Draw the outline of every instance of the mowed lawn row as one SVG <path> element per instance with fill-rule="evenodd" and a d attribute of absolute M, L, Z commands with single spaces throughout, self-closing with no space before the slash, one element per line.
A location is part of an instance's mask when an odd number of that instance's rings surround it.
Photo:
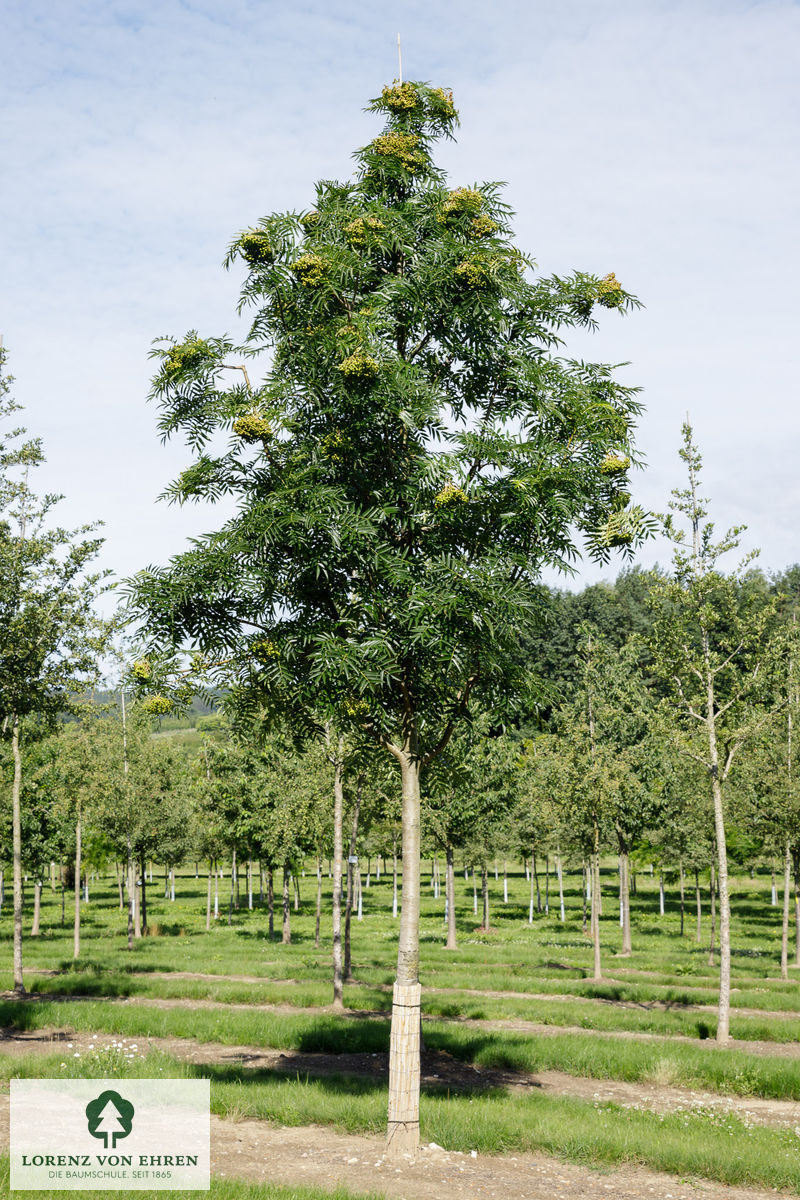
<path fill-rule="evenodd" d="M 456 875 L 459 950 L 444 950 L 443 900 L 423 886 L 422 953 L 426 1048 L 475 1067 L 503 1069 L 529 1081 L 540 1070 L 559 1070 L 575 1076 L 708 1090 L 719 1095 L 800 1101 L 800 1059 L 783 1055 L 800 1036 L 800 987 L 779 979 L 780 909 L 771 904 L 769 877 L 737 878 L 733 891 L 734 1037 L 772 1044 L 777 1054 L 714 1050 L 715 970 L 709 963 L 708 895 L 703 895 L 702 943 L 695 941 L 694 895 L 687 890 L 683 937 L 677 895 L 672 887 L 660 915 L 657 878 L 640 874 L 632 907 L 634 954 L 622 959 L 615 874 L 604 871 L 603 983 L 591 981 L 591 947 L 582 930 L 581 876 L 565 875 L 566 922 L 560 922 L 555 877 L 550 880 L 549 910 L 528 923 L 530 885 L 519 867 L 509 875 L 509 902 L 503 904 L 503 881 L 490 878 L 492 928 L 483 931 L 473 910 L 472 880 Z M 319 949 L 314 946 L 315 874 L 300 879 L 301 909 L 292 913 L 292 944 L 284 945 L 267 937 L 267 913 L 257 894 L 250 912 L 244 890 L 228 924 L 227 877 L 220 880 L 221 917 L 205 932 L 206 879 L 179 871 L 176 901 L 165 900 L 158 881 L 147 889 L 151 933 L 128 951 L 114 878 L 92 879 L 89 902 L 82 904 L 82 958 L 71 959 L 71 896 L 61 925 L 61 896 L 44 889 L 41 937 L 25 942 L 30 998 L 0 1003 L 0 1023 L 7 1029 L 45 1028 L 278 1049 L 305 1055 L 384 1054 L 388 1044 L 388 1009 L 396 946 L 396 924 L 391 915 L 391 876 L 363 890 L 364 920 L 352 922 L 354 983 L 346 989 L 347 1014 L 330 1012 L 330 881 L 324 872 L 322 933 Z M 502 1152 L 541 1150 L 586 1163 L 638 1162 L 659 1170 L 800 1191 L 800 1140 L 792 1125 L 766 1127 L 708 1106 L 657 1112 L 537 1089 L 437 1087 L 433 1081 L 425 1090 L 422 1137 L 453 1149 Z M 279 1072 L 183 1061 L 156 1048 L 117 1067 L 123 1073 L 210 1074 L 214 1109 L 221 1115 L 248 1116 L 288 1124 L 322 1123 L 353 1132 L 379 1132 L 385 1119 L 385 1081 L 345 1073 L 314 1076 L 313 1062 L 291 1077 Z M 5 1059 L 2 1074 L 85 1073 L 101 1069 L 86 1057 Z M 0 914 L 1 970 L 10 985 L 10 911 Z M 545 1037 L 525 1024 L 550 1025 Z"/>

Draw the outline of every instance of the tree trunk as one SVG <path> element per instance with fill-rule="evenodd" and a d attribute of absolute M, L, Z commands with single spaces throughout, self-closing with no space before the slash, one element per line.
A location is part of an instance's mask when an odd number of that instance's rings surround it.
<path fill-rule="evenodd" d="M 13 895 L 13 962 L 14 992 L 19 995 L 25 994 L 22 959 L 23 912 L 23 888 L 21 858 L 21 799 L 22 765 L 19 735 L 19 717 L 14 713 L 12 727 L 12 749 L 14 769 L 12 791 Z"/>
<path fill-rule="evenodd" d="M 559 900 L 560 922 L 565 923 L 565 910 L 563 886 L 563 870 L 560 852 L 557 858 L 557 870 L 559 890 Z"/>
<path fill-rule="evenodd" d="M 453 846 L 448 843 L 446 850 L 446 893 L 447 915 L 447 934 L 446 949 L 457 950 L 455 908 L 454 867 L 454 853 Z"/>
<path fill-rule="evenodd" d="M 473 893 L 473 913 L 477 916 L 478 909 L 477 892 L 477 880 L 475 868 L 473 864 L 472 871 Z"/>
<path fill-rule="evenodd" d="M 800 967 L 800 871 L 800 857 L 796 852 L 793 856 L 793 867 L 795 898 L 795 965 Z"/>
<path fill-rule="evenodd" d="M 587 934 L 587 904 L 589 885 L 586 860 L 583 861 L 582 868 L 582 931 L 584 938 Z"/>
<path fill-rule="evenodd" d="M 600 926 L 601 898 L 599 860 L 599 827 L 595 823 L 594 836 L 594 852 L 591 865 L 592 887 L 592 929 L 593 951 L 593 980 L 598 981 L 602 979 L 600 944 Z"/>
<path fill-rule="evenodd" d="M 392 915 L 395 920 L 398 916 L 398 869 L 397 846 L 396 835 L 393 835 L 393 896 Z"/>
<path fill-rule="evenodd" d="M 214 919 L 215 921 L 219 919 L 219 874 L 217 861 L 215 858 L 214 863 Z"/>
<path fill-rule="evenodd" d="M 782 980 L 788 980 L 788 953 L 789 931 L 789 917 L 791 882 L 791 861 L 790 842 L 788 837 L 785 845 L 783 891 L 782 925 L 781 948 L 781 976 Z"/>
<path fill-rule="evenodd" d="M 74 959 L 78 959 L 80 955 L 80 883 L 81 861 L 81 834 L 82 834 L 80 809 L 79 808 L 76 824 L 76 839 L 74 885 L 74 940 L 73 955 Z"/>
<path fill-rule="evenodd" d="M 420 1039 L 421 1031 L 421 992 L 419 980 L 420 846 L 420 761 L 415 740 L 409 739 L 399 753 L 402 779 L 402 845 L 403 875 L 397 975 L 394 987 L 390 1044 L 388 1119 L 388 1150 L 391 1158 L 398 1159 L 405 1155 L 415 1156 L 419 1146 Z"/>
<path fill-rule="evenodd" d="M 537 914 L 541 914 L 541 898 L 535 851 L 532 856 L 532 869 L 533 879 L 535 880 L 536 902 L 536 910 Z"/>
<path fill-rule="evenodd" d="M 490 927 L 489 894 L 488 887 L 488 872 L 485 860 L 482 865 L 482 897 L 483 929 L 488 931 Z"/>
<path fill-rule="evenodd" d="M 253 884 L 252 859 L 248 857 L 247 866 L 247 878 L 248 900 L 248 910 L 253 911 Z"/>
<path fill-rule="evenodd" d="M 282 944 L 291 944 L 291 932 L 290 919 L 291 915 L 290 894 L 290 867 L 287 862 L 283 867 L 282 919 Z"/>
<path fill-rule="evenodd" d="M 680 936 L 684 937 L 685 919 L 685 882 L 683 860 L 681 859 L 679 865 L 679 878 L 680 900 Z"/>
<path fill-rule="evenodd" d="M 40 930 L 40 920 L 41 902 L 42 884 L 42 880 L 37 880 L 34 886 L 34 911 L 31 932 L 31 936 L 39 936 Z"/>
<path fill-rule="evenodd" d="M 534 915 L 534 872 L 532 869 L 529 875 L 529 904 L 528 923 L 532 926 Z M 532 857 L 532 862 L 535 861 L 535 853 Z"/>
<path fill-rule="evenodd" d="M 621 901 L 623 913 L 622 928 L 622 944 L 621 955 L 627 957 L 632 954 L 632 941 L 630 915 L 629 870 L 629 856 L 626 848 L 620 855 L 621 881 Z"/>
<path fill-rule="evenodd" d="M 146 882 L 146 866 L 144 856 L 140 858 L 139 868 L 141 873 L 140 898 L 140 905 L 138 911 L 141 924 L 141 935 L 144 936 L 148 933 L 147 908 Z"/>
<path fill-rule="evenodd" d="M 317 883 L 316 900 L 315 923 L 315 940 L 314 942 L 315 948 L 319 948 L 320 942 L 321 908 L 322 883 L 321 860 L 318 856 L 317 861 Z"/>
<path fill-rule="evenodd" d="M 228 907 L 227 922 L 229 926 L 232 924 L 232 915 L 235 898 L 236 882 L 237 878 L 236 861 L 236 849 L 234 848 L 232 855 L 232 867 L 230 881 L 229 903 Z M 284 878 L 284 883 L 287 881 Z"/>
<path fill-rule="evenodd" d="M 714 957 L 716 937 L 716 897 L 715 874 L 714 866 L 712 862 L 710 870 L 710 899 L 711 931 L 709 957 L 708 961 L 710 966 L 714 966 Z"/>
<path fill-rule="evenodd" d="M 695 877 L 696 907 L 696 940 L 697 944 L 701 944 L 702 940 L 702 898 L 699 879 L 699 872 L 696 868 L 694 873 Z"/>
<path fill-rule="evenodd" d="M 338 743 L 334 774 L 334 848 L 333 863 L 332 928 L 333 1004 L 336 1009 L 343 1009 L 343 968 L 341 918 L 344 798 L 343 797 L 343 747 L 341 739 Z"/>
<path fill-rule="evenodd" d="M 663 868 L 660 868 L 659 889 L 659 911 L 661 916 L 665 916 L 665 896 L 664 883 Z"/>
<path fill-rule="evenodd" d="M 299 879 L 297 873 L 293 871 L 292 875 L 294 906 L 294 911 L 299 913 L 300 907 L 300 898 Z"/>
<path fill-rule="evenodd" d="M 118 889 L 119 903 L 119 911 L 123 911 L 124 907 L 124 894 L 122 874 L 119 863 L 115 858 L 115 869 Z"/>
<path fill-rule="evenodd" d="M 354 896 L 354 881 L 355 865 L 352 860 L 356 857 L 356 850 L 360 812 L 362 780 L 360 776 L 357 783 L 356 794 L 351 825 L 346 880 L 345 929 L 344 944 L 344 982 L 352 982 L 351 953 L 351 933 L 352 911 Z"/>
<path fill-rule="evenodd" d="M 212 884 L 212 864 L 209 860 L 207 890 L 206 926 L 206 931 L 210 931 L 211 925 Z"/>
<path fill-rule="evenodd" d="M 507 866 L 507 862 L 504 858 L 503 869 L 503 904 L 508 904 L 508 885 Z"/>

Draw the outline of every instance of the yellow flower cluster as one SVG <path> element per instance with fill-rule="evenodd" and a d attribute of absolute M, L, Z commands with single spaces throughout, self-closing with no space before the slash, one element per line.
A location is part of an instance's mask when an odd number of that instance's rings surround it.
<path fill-rule="evenodd" d="M 489 236 L 495 232 L 498 228 L 497 223 L 484 213 L 475 217 L 470 221 L 468 229 L 470 236 L 477 239 Z"/>
<path fill-rule="evenodd" d="M 320 446 L 322 453 L 332 461 L 341 461 L 345 452 L 350 449 L 351 444 L 349 440 L 340 430 L 336 430 L 322 439 Z"/>
<path fill-rule="evenodd" d="M 600 541 L 603 546 L 610 547 L 629 545 L 634 539 L 634 528 L 629 514 L 624 512 L 616 512 L 611 514 L 601 535 Z"/>
<path fill-rule="evenodd" d="M 293 263 L 290 268 L 302 286 L 310 288 L 317 287 L 323 280 L 327 272 L 328 264 L 321 256 L 314 254 L 303 254 Z"/>
<path fill-rule="evenodd" d="M 368 704 L 362 699 L 352 699 L 348 698 L 344 702 L 343 706 L 345 714 L 352 718 L 363 716 L 368 712 Z"/>
<path fill-rule="evenodd" d="M 378 375 L 380 368 L 378 361 L 358 349 L 339 363 L 337 368 L 348 381 L 359 382 L 368 382 L 372 380 Z"/>
<path fill-rule="evenodd" d="M 143 659 L 133 663 L 131 670 L 134 678 L 140 681 L 145 681 L 149 679 L 151 675 L 151 665 L 149 659 Z"/>
<path fill-rule="evenodd" d="M 251 651 L 256 661 L 263 663 L 280 656 L 280 650 L 276 644 L 269 638 L 260 638 L 253 641 L 250 646 Z"/>
<path fill-rule="evenodd" d="M 434 499 L 434 507 L 441 508 L 468 501 L 468 497 L 465 491 L 451 483 L 446 483 Z"/>
<path fill-rule="evenodd" d="M 463 261 L 455 268 L 454 275 L 459 283 L 471 290 L 481 290 L 489 286 L 492 281 L 492 274 L 486 261 L 479 258 L 468 258 Z"/>
<path fill-rule="evenodd" d="M 273 262 L 275 257 L 275 250 L 269 237 L 264 230 L 256 229 L 250 229 L 240 237 L 238 244 L 241 255 L 251 266 L 260 264 Z"/>
<path fill-rule="evenodd" d="M 630 457 L 624 454 L 616 454 L 610 451 L 604 458 L 600 465 L 601 474 L 612 475 L 624 473 L 630 467 Z"/>
<path fill-rule="evenodd" d="M 177 374 L 186 370 L 196 369 L 215 356 L 206 340 L 198 339 L 181 345 L 176 345 L 171 348 L 164 361 L 164 369 L 170 374 Z"/>
<path fill-rule="evenodd" d="M 598 286 L 598 302 L 602 305 L 610 308 L 619 307 L 623 301 L 622 288 L 616 277 L 612 271 L 601 279 Z"/>
<path fill-rule="evenodd" d="M 272 429 L 270 424 L 264 417 L 254 412 L 239 417 L 234 421 L 233 428 L 234 433 L 244 441 L 253 442 L 260 440 L 266 442 L 272 438 Z"/>
<path fill-rule="evenodd" d="M 477 216 L 484 207 L 484 198 L 482 194 L 475 189 L 463 187 L 449 192 L 447 198 L 443 203 L 438 217 L 439 223 L 444 223 L 452 218 L 464 215 Z"/>
<path fill-rule="evenodd" d="M 300 224 L 305 231 L 309 232 L 315 228 L 318 224 L 321 216 L 317 210 L 312 210 L 302 216 L 300 219 Z"/>
<path fill-rule="evenodd" d="M 344 227 L 345 236 L 350 244 L 357 247 L 362 247 L 368 245 L 374 245 L 380 240 L 378 236 L 385 228 L 384 224 L 379 218 L 372 216 L 356 217 Z"/>
<path fill-rule="evenodd" d="M 398 132 L 390 132 L 373 140 L 371 147 L 374 153 L 381 157 L 395 159 L 400 166 L 410 174 L 419 173 L 427 164 L 427 158 L 421 147 L 420 138 L 413 134 L 406 134 Z"/>
<path fill-rule="evenodd" d="M 408 82 L 391 86 L 385 86 L 382 90 L 381 100 L 385 108 L 398 113 L 413 111 L 419 104 L 419 96 L 415 87 Z"/>
<path fill-rule="evenodd" d="M 154 695 L 144 699 L 142 703 L 142 709 L 146 714 L 159 716 L 167 714 L 172 711 L 172 702 L 166 697 L 162 695 Z"/>
<path fill-rule="evenodd" d="M 451 90 L 446 91 L 441 88 L 433 88 L 430 92 L 431 107 L 435 115 L 441 118 L 454 118 L 456 115 L 456 111 L 453 98 L 453 94 Z"/>

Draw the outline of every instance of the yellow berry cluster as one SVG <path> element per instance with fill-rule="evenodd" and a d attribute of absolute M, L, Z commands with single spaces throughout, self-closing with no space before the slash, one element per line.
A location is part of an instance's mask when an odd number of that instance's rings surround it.
<path fill-rule="evenodd" d="M 303 254 L 291 266 L 291 270 L 296 276 L 300 284 L 305 287 L 312 288 L 319 286 L 327 273 L 328 265 L 321 256 L 314 254 Z"/>
<path fill-rule="evenodd" d="M 318 224 L 321 216 L 317 210 L 312 210 L 300 217 L 300 224 L 305 231 L 309 232 L 315 228 Z"/>
<path fill-rule="evenodd" d="M 142 702 L 142 710 L 149 715 L 164 715 L 172 711 L 172 702 L 166 697 L 162 695 L 155 695 L 145 698 Z"/>
<path fill-rule="evenodd" d="M 451 483 L 446 483 L 434 499 L 434 507 L 441 508 L 468 501 L 468 497 L 465 491 Z"/>
<path fill-rule="evenodd" d="M 356 217 L 344 227 L 345 236 L 350 244 L 357 247 L 362 247 L 368 245 L 374 245 L 380 240 L 378 235 L 385 229 L 385 225 L 379 218 L 372 216 Z"/>
<path fill-rule="evenodd" d="M 456 115 L 456 110 L 453 99 L 453 94 L 451 90 L 446 91 L 441 88 L 435 88 L 430 90 L 429 97 L 433 113 L 440 118 L 454 118 Z"/>
<path fill-rule="evenodd" d="M 240 238 L 238 244 L 239 250 L 243 258 L 251 265 L 255 265 L 274 262 L 275 250 L 269 237 L 264 230 L 252 229 L 244 233 Z"/>
<path fill-rule="evenodd" d="M 265 442 L 272 438 L 272 429 L 270 423 L 262 416 L 254 412 L 240 416 L 234 421 L 233 430 L 238 437 L 247 442 L 254 442 L 260 440 Z"/>
<path fill-rule="evenodd" d="M 410 174 L 416 174 L 427 166 L 427 158 L 421 147 L 420 138 L 413 134 L 406 134 L 398 132 L 389 132 L 373 140 L 371 148 L 375 154 L 381 157 L 394 159 L 402 168 Z"/>
<path fill-rule="evenodd" d="M 280 656 L 280 650 L 276 644 L 269 638 L 260 638 L 253 641 L 250 646 L 251 651 L 255 660 L 264 663 Z"/>
<path fill-rule="evenodd" d="M 624 473 L 630 467 L 630 459 L 628 455 L 609 452 L 605 456 L 600 465 L 601 474 L 612 475 Z"/>
<path fill-rule="evenodd" d="M 623 301 L 622 288 L 613 271 L 602 278 L 598 285 L 598 302 L 602 305 L 610 308 L 619 307 Z"/>
<path fill-rule="evenodd" d="M 140 681 L 145 681 L 149 679 L 151 675 L 151 665 L 149 659 L 143 659 L 133 663 L 131 668 L 134 678 Z"/>
<path fill-rule="evenodd" d="M 357 382 L 368 382 L 372 380 L 378 375 L 380 368 L 379 362 L 359 349 L 340 362 L 337 368 L 348 381 Z"/>

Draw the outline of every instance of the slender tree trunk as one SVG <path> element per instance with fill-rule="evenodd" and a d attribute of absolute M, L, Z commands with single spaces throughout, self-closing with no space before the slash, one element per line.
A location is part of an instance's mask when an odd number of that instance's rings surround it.
<path fill-rule="evenodd" d="M 127 948 L 132 952 L 134 943 L 134 917 L 136 893 L 136 888 L 130 836 L 127 837 L 127 860 L 126 864 L 128 900 L 127 907 Z"/>
<path fill-rule="evenodd" d="M 283 875 L 282 914 L 283 918 L 282 925 L 282 944 L 291 944 L 291 931 L 290 918 L 291 914 L 290 895 L 290 867 L 287 862 L 283 867 Z"/>
<path fill-rule="evenodd" d="M 237 878 L 236 859 L 236 849 L 234 848 L 232 855 L 232 867 L 230 881 L 229 903 L 228 907 L 227 922 L 229 926 L 232 924 L 232 915 L 234 903 Z"/>
<path fill-rule="evenodd" d="M 771 868 L 771 906 L 777 906 L 777 891 L 775 873 L 775 864 L 773 859 L 770 864 Z"/>
<path fill-rule="evenodd" d="M 343 743 L 339 739 L 334 767 L 334 834 L 332 919 L 333 1006 L 338 1009 L 343 1009 L 343 967 L 341 917 L 343 843 L 343 816 L 344 808 L 343 785 Z"/>
<path fill-rule="evenodd" d="M 797 854 L 793 854 L 793 867 L 795 898 L 795 965 L 800 968 L 800 858 Z"/>
<path fill-rule="evenodd" d="M 560 852 L 557 857 L 557 869 L 559 892 L 559 904 L 560 922 L 565 923 L 565 910 L 563 884 L 563 867 Z"/>
<path fill-rule="evenodd" d="M 545 860 L 545 893 L 544 910 L 546 915 L 549 915 L 549 894 L 550 878 L 549 855 L 546 853 Z"/>
<path fill-rule="evenodd" d="M 212 893 L 212 865 L 210 860 L 209 862 L 207 888 L 206 928 L 206 931 L 209 931 L 211 927 L 211 915 Z"/>
<path fill-rule="evenodd" d="M 138 865 L 135 859 L 131 863 L 132 878 L 134 895 L 134 939 L 141 939 L 142 935 L 142 920 L 140 894 L 140 886 L 138 878 Z"/>
<path fill-rule="evenodd" d="M 63 859 L 60 863 L 60 881 L 61 903 L 61 920 L 60 922 L 62 929 L 65 924 L 65 875 Z M 2 872 L 0 872 L 0 894 L 2 891 Z"/>
<path fill-rule="evenodd" d="M 446 849 L 446 893 L 447 915 L 447 936 L 446 949 L 457 950 L 455 908 L 454 867 L 454 852 L 453 847 L 449 842 Z"/>
<path fill-rule="evenodd" d="M 271 942 L 274 937 L 274 870 L 272 864 L 268 868 L 267 878 L 268 888 L 268 937 Z"/>
<path fill-rule="evenodd" d="M 483 929 L 487 932 L 490 927 L 489 895 L 488 886 L 488 872 L 485 860 L 482 865 L 482 899 Z"/>
<path fill-rule="evenodd" d="M 214 919 L 215 921 L 219 919 L 219 872 L 216 858 L 214 861 Z"/>
<path fill-rule="evenodd" d="M 356 789 L 356 795 L 351 824 L 346 882 L 345 926 L 344 949 L 344 982 L 352 982 L 351 949 L 351 934 L 352 912 L 354 896 L 354 884 L 355 864 L 352 860 L 356 857 L 356 852 L 361 799 L 362 777 L 359 776 Z"/>
<path fill-rule="evenodd" d="M 39 936 L 40 930 L 40 920 L 41 902 L 42 884 L 42 880 L 36 880 L 34 887 L 34 909 L 32 926 L 31 931 L 31 936 Z"/>
<path fill-rule="evenodd" d="M 119 911 L 123 911 L 124 907 L 124 895 L 122 875 L 119 862 L 115 859 L 115 870 L 118 889 L 119 903 Z"/>
<path fill-rule="evenodd" d="M 320 942 L 321 908 L 322 882 L 321 860 L 318 856 L 317 861 L 317 883 L 316 900 L 315 923 L 315 940 L 314 942 L 315 948 L 319 948 Z"/>
<path fill-rule="evenodd" d="M 665 915 L 665 896 L 664 883 L 663 868 L 660 868 L 659 887 L 659 909 L 661 917 Z"/>
<path fill-rule="evenodd" d="M 695 878 L 696 908 L 696 940 L 697 944 L 701 944 L 702 940 L 702 897 L 699 878 L 699 872 L 696 868 L 694 872 Z"/>
<path fill-rule="evenodd" d="M 587 934 L 587 905 L 589 885 L 586 860 L 583 861 L 582 868 L 582 931 L 584 938 Z"/>
<path fill-rule="evenodd" d="M 395 920 L 398 916 L 398 871 L 397 842 L 396 835 L 393 835 L 393 896 L 392 915 Z"/>
<path fill-rule="evenodd" d="M 299 912 L 300 908 L 300 897 L 299 878 L 296 872 L 292 872 L 293 894 L 293 903 L 295 912 Z"/>
<path fill-rule="evenodd" d="M 146 864 L 143 856 L 140 863 L 141 871 L 141 916 L 142 932 L 145 936 L 148 931 L 147 909 L 146 878 Z"/>
<path fill-rule="evenodd" d="M 508 904 L 508 887 L 507 864 L 507 860 L 504 858 L 503 867 L 503 903 Z"/>
<path fill-rule="evenodd" d="M 621 954 L 627 957 L 632 954 L 632 942 L 630 912 L 629 875 L 629 856 L 626 848 L 620 855 L 621 879 L 621 902 L 623 911 L 622 932 L 622 945 Z"/>
<path fill-rule="evenodd" d="M 791 862 L 790 841 L 788 837 L 785 844 L 783 890 L 782 925 L 781 948 L 781 977 L 784 981 L 789 979 L 788 968 L 789 918 L 791 883 Z"/>
<path fill-rule="evenodd" d="M 535 880 L 536 902 L 536 910 L 537 914 L 541 914 L 541 897 L 537 866 L 535 851 L 532 856 L 532 867 L 533 879 Z"/>
<path fill-rule="evenodd" d="M 73 955 L 74 959 L 78 959 L 80 955 L 80 904 L 81 840 L 82 828 L 80 806 L 77 813 L 76 829 L 75 869 L 74 878 L 74 924 Z"/>
<path fill-rule="evenodd" d="M 248 899 L 248 910 L 253 911 L 253 882 L 252 859 L 248 856 L 247 865 L 247 877 Z"/>
<path fill-rule="evenodd" d="M 685 874 L 682 858 L 679 864 L 679 878 L 680 900 L 680 936 L 684 937 L 685 919 Z"/>
<path fill-rule="evenodd" d="M 592 926 L 593 948 L 593 978 L 596 982 L 602 979 L 600 933 L 601 895 L 599 861 L 599 828 L 595 824 L 594 840 L 595 848 L 591 866 L 592 876 Z"/>
<path fill-rule="evenodd" d="M 12 788 L 12 838 L 13 870 L 13 960 L 14 993 L 21 995 L 25 993 L 22 958 L 23 914 L 23 889 L 21 855 L 21 799 L 22 765 L 19 732 L 19 717 L 14 713 L 12 724 L 13 781 Z"/>
<path fill-rule="evenodd" d="M 534 917 L 534 891 L 535 887 L 534 880 L 534 872 L 533 868 L 529 874 L 529 904 L 528 923 L 532 926 Z M 532 863 L 535 862 L 535 852 L 532 855 Z"/>
<path fill-rule="evenodd" d="M 419 1123 L 421 996 L 419 980 L 420 850 L 420 761 L 415 739 L 409 739 L 399 753 L 402 779 L 402 854 L 403 866 L 402 899 L 399 937 L 397 979 L 394 986 L 390 1046 L 388 1122 L 388 1151 L 395 1160 L 407 1154 L 414 1157 L 419 1148 Z"/>
<path fill-rule="evenodd" d="M 716 889 L 714 865 L 712 862 L 710 870 L 710 906 L 711 928 L 709 959 L 709 965 L 714 966 L 714 958 L 716 938 Z"/>

